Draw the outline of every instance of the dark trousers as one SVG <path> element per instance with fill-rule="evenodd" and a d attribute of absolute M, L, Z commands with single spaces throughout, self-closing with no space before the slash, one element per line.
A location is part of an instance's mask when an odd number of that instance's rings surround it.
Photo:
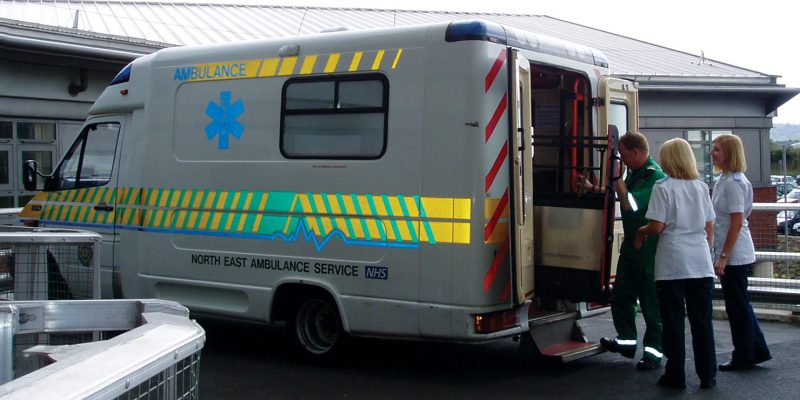
<path fill-rule="evenodd" d="M 657 289 L 663 327 L 663 351 L 667 361 L 665 367 L 665 375 L 676 381 L 685 382 L 685 318 L 687 314 L 691 326 L 692 342 L 695 361 L 695 370 L 701 381 L 709 381 L 716 376 L 717 367 L 712 319 L 712 306 L 713 278 L 700 278 L 696 279 L 668 280 L 657 281 Z"/>
<path fill-rule="evenodd" d="M 770 353 L 749 299 L 747 291 L 748 285 L 748 277 L 751 273 L 753 264 L 726 266 L 724 275 L 720 279 L 725 301 L 725 306 L 729 321 L 734 350 L 732 356 L 732 362 L 746 364 L 758 362 L 770 358 Z"/>

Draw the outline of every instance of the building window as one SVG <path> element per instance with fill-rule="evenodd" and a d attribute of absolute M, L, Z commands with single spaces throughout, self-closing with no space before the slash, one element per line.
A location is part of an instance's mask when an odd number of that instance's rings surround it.
<path fill-rule="evenodd" d="M 13 122 L 11 121 L 0 121 L 0 139 L 12 139 L 13 137 Z"/>
<path fill-rule="evenodd" d="M 356 76 L 307 79 L 296 79 L 288 81 L 284 87 L 282 103 L 281 138 L 281 153 L 288 158 L 353 159 L 377 159 L 385 152 L 388 108 L 388 83 L 382 75 L 360 75 Z"/>
<path fill-rule="evenodd" d="M 54 141 L 56 138 L 56 124 L 54 123 L 19 122 L 17 124 L 17 138 L 21 140 L 48 141 Z"/>
<path fill-rule="evenodd" d="M 719 174 L 715 175 L 713 169 L 710 157 L 710 152 L 712 145 L 712 141 L 717 137 L 724 134 L 732 134 L 731 130 L 691 130 L 686 132 L 687 136 L 687 140 L 691 145 L 697 164 L 698 172 L 702 180 L 712 187 L 717 178 Z"/>

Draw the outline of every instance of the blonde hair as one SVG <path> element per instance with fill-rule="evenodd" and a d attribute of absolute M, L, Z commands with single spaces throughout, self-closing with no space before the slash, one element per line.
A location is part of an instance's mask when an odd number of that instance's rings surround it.
<path fill-rule="evenodd" d="M 699 179 L 699 174 L 697 170 L 695 158 L 690 145 L 687 141 L 681 138 L 673 138 L 663 143 L 659 151 L 660 164 L 667 175 L 674 179 L 691 180 Z"/>
<path fill-rule="evenodd" d="M 740 138 L 738 136 L 731 134 L 724 134 L 714 138 L 712 144 L 718 144 L 725 156 L 726 160 L 725 165 L 719 166 L 722 172 L 746 172 L 746 162 L 743 145 Z"/>

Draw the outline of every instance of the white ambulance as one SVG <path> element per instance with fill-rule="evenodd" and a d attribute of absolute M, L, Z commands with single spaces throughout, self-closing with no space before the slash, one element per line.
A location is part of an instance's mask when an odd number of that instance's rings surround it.
<path fill-rule="evenodd" d="M 338 353 L 348 336 L 476 342 L 519 336 L 538 353 L 566 360 L 598 352 L 597 344 L 587 343 L 575 326 L 585 304 L 605 302 L 610 284 L 615 201 L 611 186 L 617 133 L 637 129 L 637 93 L 631 82 L 610 78 L 606 57 L 591 48 L 482 21 L 457 21 L 419 26 L 336 32 L 218 45 L 168 48 L 136 60 L 121 71 L 92 107 L 81 134 L 51 176 L 37 180 L 34 162 L 26 162 L 26 185 L 43 190 L 23 209 L 22 218 L 40 226 L 86 229 L 103 233 L 102 269 L 103 297 L 158 298 L 179 301 L 197 314 L 264 322 L 286 321 L 300 349 L 323 359 Z M 573 184 L 583 175 L 605 191 L 584 193 Z"/>

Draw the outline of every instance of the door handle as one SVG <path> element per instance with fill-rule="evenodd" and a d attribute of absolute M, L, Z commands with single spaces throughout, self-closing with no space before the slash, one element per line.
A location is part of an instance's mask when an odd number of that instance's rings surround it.
<path fill-rule="evenodd" d="M 106 211 L 110 212 L 114 210 L 114 208 L 113 206 L 102 203 L 94 206 L 94 209 L 100 211 Z"/>

